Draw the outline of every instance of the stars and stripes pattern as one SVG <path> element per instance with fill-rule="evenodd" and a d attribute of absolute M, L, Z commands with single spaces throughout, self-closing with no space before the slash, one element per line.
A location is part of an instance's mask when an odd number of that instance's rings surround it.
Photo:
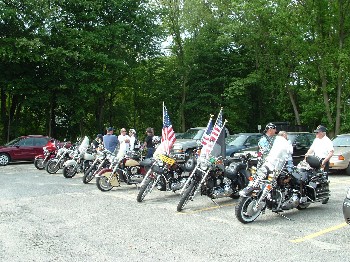
<path fill-rule="evenodd" d="M 211 152 L 213 149 L 215 144 L 219 137 L 224 126 L 224 124 L 222 118 L 222 109 L 221 109 L 218 115 L 217 119 L 213 128 L 209 136 L 209 139 L 206 145 L 203 146 L 201 153 L 201 155 L 208 157 Z"/>
<path fill-rule="evenodd" d="M 162 136 L 161 140 L 164 147 L 164 151 L 169 155 L 171 149 L 176 140 L 175 133 L 172 126 L 167 110 L 163 102 L 163 123 Z"/>
<path fill-rule="evenodd" d="M 222 130 L 223 126 L 222 113 L 222 109 L 221 109 L 218 115 L 218 117 L 216 121 L 215 125 L 211 133 L 210 138 L 211 141 L 216 142 Z"/>
<path fill-rule="evenodd" d="M 212 118 L 212 116 L 211 116 L 208 123 L 204 133 L 203 134 L 201 141 L 201 143 L 204 147 L 209 141 L 210 137 L 213 127 Z"/>

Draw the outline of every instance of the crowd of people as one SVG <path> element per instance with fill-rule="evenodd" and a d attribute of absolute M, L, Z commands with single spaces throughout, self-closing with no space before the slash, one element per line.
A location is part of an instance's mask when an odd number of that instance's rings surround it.
<path fill-rule="evenodd" d="M 111 127 L 107 127 L 105 135 L 97 134 L 96 138 L 92 142 L 93 147 L 96 148 L 102 147 L 111 152 L 116 153 L 120 156 L 125 155 L 128 151 L 132 151 L 136 149 L 145 148 L 147 151 L 146 159 L 152 157 L 155 149 L 155 145 L 153 140 L 154 136 L 154 129 L 149 126 L 146 130 L 146 135 L 145 139 L 143 143 L 138 139 L 136 129 L 129 129 L 128 133 L 126 128 L 121 128 L 118 136 L 114 134 L 115 128 Z"/>

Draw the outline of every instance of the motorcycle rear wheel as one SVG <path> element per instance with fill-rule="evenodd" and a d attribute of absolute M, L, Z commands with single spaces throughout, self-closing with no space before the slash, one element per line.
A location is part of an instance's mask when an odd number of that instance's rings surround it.
<path fill-rule="evenodd" d="M 177 206 L 177 211 L 180 212 L 181 212 L 188 202 L 189 200 L 193 200 L 191 199 L 190 199 L 194 194 L 195 190 L 197 189 L 198 183 L 197 181 L 193 180 L 192 180 L 186 189 L 181 197 L 179 202 Z"/>
<path fill-rule="evenodd" d="M 151 178 L 147 178 L 144 184 L 145 185 L 142 185 L 137 196 L 137 200 L 138 202 L 142 202 L 144 198 L 147 194 L 151 192 L 153 185 L 154 181 L 155 180 Z"/>
<path fill-rule="evenodd" d="M 109 191 L 110 191 L 113 187 L 106 176 L 101 176 L 96 178 L 96 184 L 98 189 L 104 192 Z"/>
<path fill-rule="evenodd" d="M 34 160 L 34 165 L 38 170 L 42 170 L 45 169 L 45 162 L 44 158 L 38 158 Z"/>
<path fill-rule="evenodd" d="M 58 173 L 56 172 L 60 169 L 60 165 L 57 160 L 49 160 L 46 165 L 45 168 L 48 173 L 53 174 Z"/>
<path fill-rule="evenodd" d="M 63 176 L 66 178 L 71 178 L 75 176 L 77 172 L 77 171 L 74 165 L 67 165 L 69 166 L 64 166 L 63 171 Z"/>
<path fill-rule="evenodd" d="M 256 218 L 258 218 L 261 213 L 261 209 L 255 210 L 253 210 L 253 206 L 256 204 L 256 200 L 251 197 L 241 197 L 240 196 L 238 205 L 235 208 L 235 214 L 237 218 L 240 222 L 245 224 L 253 222 Z"/>
<path fill-rule="evenodd" d="M 86 184 L 90 182 L 95 176 L 95 171 L 96 173 L 97 167 L 95 166 L 90 166 L 86 171 L 84 174 L 83 178 L 82 179 L 84 184 Z"/>

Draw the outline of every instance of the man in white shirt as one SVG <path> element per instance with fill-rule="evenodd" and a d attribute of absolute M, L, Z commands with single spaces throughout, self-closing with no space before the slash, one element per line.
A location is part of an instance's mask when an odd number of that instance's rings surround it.
<path fill-rule="evenodd" d="M 117 155 L 118 158 L 122 158 L 129 150 L 130 146 L 130 138 L 127 134 L 127 132 L 125 128 L 122 128 L 120 131 L 120 135 L 118 137 L 119 145 L 119 151 Z"/>
<path fill-rule="evenodd" d="M 334 150 L 333 144 L 332 142 L 326 135 L 327 130 L 325 126 L 319 125 L 314 132 L 315 134 L 316 132 L 316 137 L 313 142 L 311 146 L 305 155 L 305 160 L 308 155 L 314 155 L 320 159 L 322 161 L 321 164 L 324 168 L 324 172 L 328 173 L 329 169 L 329 161 L 332 156 L 333 156 Z"/>
<path fill-rule="evenodd" d="M 273 144 L 269 153 L 266 157 L 264 163 L 259 167 L 257 171 L 255 180 L 247 187 L 240 191 L 240 196 L 245 196 L 253 190 L 253 188 L 258 186 L 263 179 L 265 179 L 270 174 L 271 176 L 279 173 L 285 165 L 289 159 L 292 152 L 291 146 L 287 139 L 287 134 L 285 131 L 281 131 L 280 130 L 281 134 L 277 136 L 274 140 Z"/>

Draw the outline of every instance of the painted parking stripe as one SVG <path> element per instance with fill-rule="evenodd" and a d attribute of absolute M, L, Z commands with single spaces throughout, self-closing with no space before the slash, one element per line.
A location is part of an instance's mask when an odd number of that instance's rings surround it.
<path fill-rule="evenodd" d="M 289 241 L 293 243 L 298 243 L 303 242 L 307 240 L 315 238 L 322 235 L 339 229 L 343 227 L 347 226 L 347 223 L 344 222 L 344 223 L 328 228 L 312 234 L 308 235 L 304 237 L 292 240 Z"/>

